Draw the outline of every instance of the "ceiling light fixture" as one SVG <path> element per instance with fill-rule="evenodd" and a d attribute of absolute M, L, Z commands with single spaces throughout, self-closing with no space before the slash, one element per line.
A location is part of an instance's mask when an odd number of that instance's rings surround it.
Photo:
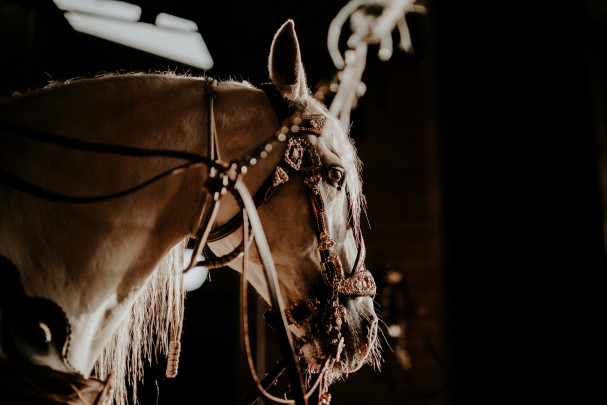
<path fill-rule="evenodd" d="M 65 12 L 65 17 L 70 25 L 77 31 L 137 49 L 198 68 L 206 70 L 213 68 L 213 60 L 195 22 L 168 14 L 162 13 L 158 15 L 154 24 L 139 22 L 141 15 L 141 7 L 126 2 L 110 0 L 53 0 L 57 7 Z"/>

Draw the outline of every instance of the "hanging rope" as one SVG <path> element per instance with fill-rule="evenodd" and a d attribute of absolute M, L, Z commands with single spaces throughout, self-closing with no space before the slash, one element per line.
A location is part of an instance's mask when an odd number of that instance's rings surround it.
<path fill-rule="evenodd" d="M 414 53 L 409 31 L 405 16 L 409 13 L 425 13 L 427 8 L 418 4 L 414 4 L 417 0 L 350 0 L 338 13 L 332 21 L 328 31 L 327 42 L 328 50 L 337 71 L 333 78 L 328 82 L 319 85 L 314 97 L 325 103 L 329 93 L 336 93 L 330 106 L 330 112 L 338 118 L 346 128 L 350 126 L 350 111 L 356 107 L 357 100 L 365 94 L 366 86 L 361 80 L 366 64 L 368 45 L 379 45 L 378 56 L 380 60 L 385 61 L 389 60 L 393 53 L 392 31 L 398 29 L 400 37 L 399 48 L 408 53 Z M 344 26 L 349 20 L 351 34 L 347 41 L 347 49 L 342 56 L 339 46 L 340 37 Z"/>

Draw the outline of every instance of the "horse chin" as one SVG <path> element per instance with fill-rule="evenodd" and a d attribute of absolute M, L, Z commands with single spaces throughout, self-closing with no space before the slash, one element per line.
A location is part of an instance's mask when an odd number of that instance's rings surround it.
<path fill-rule="evenodd" d="M 329 383 L 347 378 L 349 374 L 358 370 L 367 363 L 378 368 L 381 358 L 378 337 L 378 319 L 373 309 L 372 299 L 368 297 L 358 297 L 344 300 L 343 305 L 347 308 L 346 321 L 341 330 L 345 342 L 339 358 L 327 372 L 327 379 Z M 309 338 L 300 347 L 300 351 L 308 365 L 307 374 L 318 374 L 324 368 L 327 361 L 335 357 L 338 347 L 329 343 L 327 338 L 318 332 L 318 325 L 314 331 L 308 330 L 306 334 Z"/>

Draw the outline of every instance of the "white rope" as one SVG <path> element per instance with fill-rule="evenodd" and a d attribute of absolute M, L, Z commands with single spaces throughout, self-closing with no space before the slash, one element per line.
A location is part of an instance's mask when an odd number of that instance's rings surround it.
<path fill-rule="evenodd" d="M 336 94 L 330 106 L 330 112 L 339 119 L 347 129 L 350 124 L 350 112 L 356 105 L 358 98 L 364 95 L 366 88 L 361 79 L 365 68 L 368 45 L 379 44 L 378 57 L 383 61 L 389 60 L 393 53 L 392 31 L 398 29 L 400 36 L 399 48 L 409 53 L 414 52 L 405 15 L 411 12 L 426 13 L 425 6 L 414 4 L 416 0 L 351 0 L 338 13 L 331 23 L 328 31 L 327 42 L 329 53 L 338 72 L 338 85 L 336 90 L 332 89 Z M 344 53 L 343 58 L 339 46 L 339 40 L 344 25 L 349 19 L 351 34 L 347 41 L 348 49 Z M 382 12 L 378 15 L 368 11 L 381 6 Z"/>

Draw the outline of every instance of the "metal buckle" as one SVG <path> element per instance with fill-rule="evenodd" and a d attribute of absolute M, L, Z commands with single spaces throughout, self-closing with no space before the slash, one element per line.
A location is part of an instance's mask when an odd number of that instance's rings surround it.
<path fill-rule="evenodd" d="M 314 194 L 319 195 L 320 191 L 319 184 L 323 177 L 319 174 L 312 174 L 312 175 L 305 177 L 304 180 L 305 183 L 310 189 Z"/>
<path fill-rule="evenodd" d="M 327 234 L 325 232 L 321 232 L 320 236 L 320 240 L 318 248 L 318 250 L 329 250 L 336 245 L 335 241 Z"/>

